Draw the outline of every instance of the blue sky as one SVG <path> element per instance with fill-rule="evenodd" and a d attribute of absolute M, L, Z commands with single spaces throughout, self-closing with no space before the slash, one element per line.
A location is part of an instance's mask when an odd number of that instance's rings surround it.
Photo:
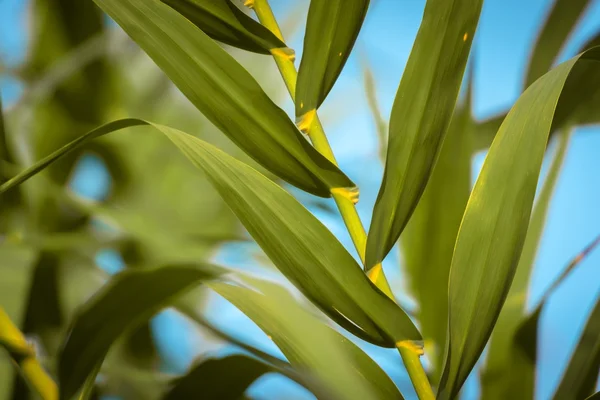
<path fill-rule="evenodd" d="M 362 90 L 360 54 L 366 56 L 376 78 L 379 99 L 384 115 L 388 115 L 423 12 L 424 0 L 374 0 L 358 42 L 357 49 L 323 107 L 324 114 L 341 104 L 347 107 L 348 114 L 326 127 L 333 147 L 342 167 L 361 187 L 360 211 L 364 220 L 368 221 L 381 178 L 382 168 L 378 160 L 373 123 L 367 109 Z M 577 130 L 572 140 L 550 209 L 548 221 L 534 272 L 530 302 L 534 304 L 549 283 L 581 249 L 600 232 L 600 129 L 589 127 Z M 508 109 L 520 93 L 527 58 L 541 23 L 551 4 L 551 0 L 486 0 L 475 42 L 475 117 L 482 119 Z M 538 378 L 539 400 L 550 396 L 575 343 L 587 316 L 600 291 L 600 250 L 589 256 L 553 297 L 542 318 L 540 374 Z M 24 11 L 27 4 L 22 0 L 2 0 L 0 4 L 0 57 L 3 63 L 13 64 L 24 56 L 27 24 Z M 571 57 L 579 46 L 600 29 L 600 0 L 594 0 L 587 14 L 564 50 L 562 60 Z M 248 323 L 240 325 L 244 318 L 236 310 L 219 303 L 221 321 L 235 322 L 243 328 L 239 333 L 263 347 L 274 350 L 259 330 Z M 171 341 L 181 341 L 181 331 L 169 323 L 161 324 L 159 319 L 155 326 L 163 325 L 159 335 L 167 349 Z M 400 376 L 400 369 L 383 353 L 375 351 L 374 355 L 400 383 L 402 390 L 406 382 Z M 15 83 L 1 78 L 2 99 L 9 102 L 19 94 Z M 353 248 L 339 220 L 323 220 L 340 238 L 348 248 Z M 276 13 L 282 19 L 291 8 L 292 0 L 271 0 Z M 400 285 L 403 277 L 398 273 L 397 260 L 392 257 L 384 266 Z M 184 366 L 190 361 L 190 351 L 172 359 L 173 364 Z M 302 37 L 301 33 L 288 40 L 301 56 Z M 198 346 L 195 340 L 187 338 L 183 342 L 192 347 Z M 474 167 L 475 172 L 483 159 L 481 155 L 475 158 Z M 286 390 L 300 395 L 301 391 L 286 386 Z M 264 387 L 273 389 L 274 383 L 263 383 Z M 177 318 L 164 313 L 161 319 Z M 284 105 L 291 114 L 291 102 Z"/>

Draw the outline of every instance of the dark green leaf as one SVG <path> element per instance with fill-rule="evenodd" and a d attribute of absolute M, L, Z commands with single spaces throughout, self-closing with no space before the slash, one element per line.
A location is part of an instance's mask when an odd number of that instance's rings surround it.
<path fill-rule="evenodd" d="M 598 299 L 589 317 L 582 334 L 572 355 L 565 372 L 553 398 L 555 400 L 574 400 L 584 398 L 592 394 L 597 380 L 600 369 L 600 299 Z"/>
<path fill-rule="evenodd" d="M 170 7 L 154 0 L 95 0 L 97 4 L 123 28 L 169 77 L 190 101 L 216 126 L 241 148 L 264 167 L 290 183 L 306 191 L 324 197 L 330 196 L 330 189 L 354 187 L 353 183 L 336 167 L 310 145 L 283 110 L 273 103 L 250 74 L 239 65 L 231 56 L 204 33 Z"/>
<path fill-rule="evenodd" d="M 528 88 L 509 112 L 493 142 L 467 205 L 455 247 L 450 274 L 449 293 L 449 344 L 447 348 L 445 365 L 438 396 L 441 400 L 455 397 L 471 370 L 479 358 L 495 324 L 511 284 L 524 243 L 541 164 L 558 103 L 562 101 L 563 88 L 568 87 L 569 82 L 579 83 L 587 78 L 591 81 L 599 78 L 600 49 L 593 49 L 551 70 Z"/>
<path fill-rule="evenodd" d="M 423 20 L 401 81 L 392 110 L 389 131 L 389 142 L 384 176 L 375 207 L 367 242 L 366 267 L 370 268 L 380 262 L 395 244 L 404 229 L 426 186 L 443 142 L 455 106 L 483 1 L 479 0 L 427 0 Z"/>
<path fill-rule="evenodd" d="M 244 280 L 258 289 L 262 294 L 252 289 L 221 283 L 211 283 L 210 287 L 237 307 L 257 324 L 274 342 L 282 351 L 293 366 L 313 372 L 332 393 L 334 398 L 353 399 L 401 399 L 402 397 L 393 383 L 374 361 L 348 339 L 318 320 L 301 307 L 288 292 L 272 283 L 247 278 Z"/>
<path fill-rule="evenodd" d="M 552 8 L 536 41 L 526 74 L 525 81 L 525 87 L 527 87 L 549 70 L 556 60 L 571 34 L 580 18 L 590 2 L 590 0 L 556 0 L 553 4 Z"/>
<path fill-rule="evenodd" d="M 235 47 L 258 53 L 269 54 L 271 49 L 288 47 L 269 30 L 248 16 L 240 10 L 229 0 L 160 0 L 176 10 L 188 19 L 213 39 Z"/>
<path fill-rule="evenodd" d="M 600 399 L 600 392 L 597 392 L 592 395 L 586 398 L 586 400 L 596 400 Z"/>
<path fill-rule="evenodd" d="M 204 360 L 194 367 L 183 377 L 174 381 L 173 386 L 163 398 L 163 400 L 201 399 L 210 400 L 233 399 L 241 399 L 244 393 L 251 384 L 263 375 L 277 370 L 273 367 L 255 358 L 242 355 L 233 355 L 220 358 L 212 358 Z"/>
<path fill-rule="evenodd" d="M 306 113 L 317 109 L 325 99 L 337 80 L 350 54 L 355 41 L 359 33 L 369 5 L 369 0 L 312 0 L 310 4 L 301 63 L 299 69 L 295 100 L 296 108 L 296 116 L 300 117 Z"/>
<path fill-rule="evenodd" d="M 470 104 L 468 100 L 455 110 L 451 123 L 438 160 L 426 189 L 402 237 L 402 250 L 411 288 L 419 305 L 418 318 L 425 341 L 433 341 L 435 351 L 429 354 L 433 359 L 436 372 L 441 374 L 443 351 L 446 339 L 448 299 L 447 294 L 449 272 L 456 237 L 469 195 L 471 183 L 471 147 Z"/>
<path fill-rule="evenodd" d="M 180 294 L 202 281 L 213 277 L 220 272 L 217 268 L 206 266 L 170 266 L 161 268 L 130 270 L 121 273 L 115 277 L 81 309 L 74 321 L 59 358 L 58 373 L 61 399 L 70 399 L 96 371 L 101 364 L 112 343 L 124 332 L 137 326 L 149 318 Z"/>
<path fill-rule="evenodd" d="M 502 377 L 507 374 L 514 368 L 514 364 L 511 360 L 511 349 L 516 331 L 525 314 L 525 302 L 531 274 L 542 234 L 544 230 L 547 213 L 557 180 L 561 169 L 571 136 L 571 130 L 560 135 L 557 151 L 533 211 L 522 252 L 510 290 L 507 296 L 507 300 L 502 309 L 490 340 L 486 362 L 482 375 L 482 395 L 487 399 L 503 399 L 508 386 Z"/>

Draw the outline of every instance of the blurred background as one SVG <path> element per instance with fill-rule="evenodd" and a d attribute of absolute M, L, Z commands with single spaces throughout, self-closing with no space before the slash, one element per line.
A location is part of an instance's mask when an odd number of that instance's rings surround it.
<path fill-rule="evenodd" d="M 56 339 L 76 307 L 106 281 L 106 275 L 141 264 L 204 258 L 232 267 L 280 279 L 278 274 L 203 177 L 168 141 L 148 129 L 138 128 L 99 139 L 29 183 L 20 197 L 6 200 L 11 207 L 28 209 L 26 213 L 16 213 L 18 230 L 5 231 L 6 220 L 0 220 L 0 235 L 6 237 L 25 235 L 40 245 L 37 261 L 21 267 L 19 276 L 0 271 L 0 300 L 24 319 L 18 322 L 36 336 L 50 355 Z M 0 0 L 0 91 L 15 164 L 27 165 L 104 121 L 130 116 L 167 124 L 199 136 L 249 163 L 248 158 L 200 115 L 141 51 L 88 0 Z M 377 122 L 367 101 L 366 90 L 374 94 L 384 120 L 388 120 L 392 103 L 422 16 L 425 0 L 373 0 L 354 52 L 337 83 L 320 111 L 331 143 L 342 168 L 361 188 L 359 211 L 367 226 L 383 173 Z M 535 264 L 527 304 L 535 305 L 548 285 L 581 250 L 600 233 L 600 127 L 588 126 L 576 128 L 559 176 Z M 469 68 L 474 75 L 472 118 L 479 122 L 506 112 L 522 92 L 529 56 L 553 0 L 485 0 Z M 537 399 L 548 399 L 555 388 L 593 304 L 600 294 L 600 250 L 588 256 L 553 296 L 542 316 L 538 355 Z M 203 332 L 172 310 L 166 310 L 133 334 L 125 356 L 136 365 L 158 365 L 166 373 L 183 373 L 200 354 L 240 351 Z M 220 297 L 199 290 L 193 293 L 216 326 L 257 347 L 281 356 L 271 341 L 244 315 Z M 294 109 L 271 58 L 230 49 L 233 55 L 255 76 L 267 92 L 291 115 Z M 295 49 L 300 60 L 308 1 L 270 0 L 290 47 Z M 560 54 L 560 62 L 573 56 L 583 44 L 600 32 L 600 0 L 592 0 Z M 270 373 L 251 386 L 250 396 L 267 399 L 304 399 L 313 397 L 304 388 Z M 332 230 L 353 255 L 355 251 L 332 202 L 290 190 Z M 384 368 L 407 396 L 413 391 L 396 352 L 363 345 L 370 355 Z M 393 251 L 383 265 L 400 302 L 410 309 L 417 306 L 408 292 L 401 253 Z M 0 358 L 0 399 L 15 384 L 9 363 Z M 472 159 L 473 183 L 485 156 L 485 150 L 477 152 Z M 466 399 L 476 399 L 480 391 L 474 378 L 463 392 Z"/>

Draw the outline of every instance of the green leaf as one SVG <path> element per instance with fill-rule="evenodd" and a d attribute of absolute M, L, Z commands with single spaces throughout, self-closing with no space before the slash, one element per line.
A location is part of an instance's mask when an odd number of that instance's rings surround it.
<path fill-rule="evenodd" d="M 33 275 L 33 269 L 35 265 L 36 253 L 31 249 L 27 247 L 10 243 L 6 241 L 2 242 L 0 238 L 0 306 L 17 327 L 22 329 L 24 324 L 24 320 L 28 297 L 26 295 L 29 291 Z M 10 398 L 14 378 L 16 374 L 16 370 L 10 358 L 0 347 L 0 399 L 7 400 Z"/>
<path fill-rule="evenodd" d="M 350 54 L 367 12 L 370 0 L 311 0 L 309 9 L 302 57 L 299 69 L 295 100 L 296 110 L 296 116 L 300 117 L 306 113 L 317 109 L 325 99 L 337 80 Z"/>
<path fill-rule="evenodd" d="M 449 292 L 449 336 L 444 369 L 438 395 L 441 400 L 455 397 L 480 356 L 495 324 L 511 284 L 524 243 L 542 161 L 553 120 L 567 81 L 579 83 L 583 80 L 597 78 L 600 49 L 593 49 L 574 58 L 550 71 L 528 88 L 515 104 L 504 121 L 489 151 L 481 172 L 469 199 L 456 242 L 450 273 Z"/>
<path fill-rule="evenodd" d="M 495 326 L 489 343 L 485 366 L 482 372 L 482 396 L 491 399 L 499 399 L 505 398 L 503 394 L 508 387 L 502 375 L 510 374 L 515 365 L 511 361 L 512 356 L 510 351 L 516 331 L 525 314 L 525 302 L 530 279 L 540 241 L 544 228 L 550 202 L 568 147 L 572 131 L 570 130 L 560 135 L 557 149 L 545 182 L 536 202 L 530 222 L 522 252 L 511 287 L 504 305 Z"/>
<path fill-rule="evenodd" d="M 307 296 L 334 320 L 354 334 L 368 341 L 383 346 L 394 347 L 396 342 L 403 340 L 420 340 L 420 334 L 404 311 L 373 285 L 356 262 L 330 231 L 292 196 L 258 172 L 246 165 L 196 139 L 189 139 L 173 130 L 171 138 L 194 163 L 205 171 L 214 186 L 254 239 L 281 272 Z"/>
<path fill-rule="evenodd" d="M 98 5 L 121 26 L 167 75 L 188 99 L 216 126 L 249 155 L 267 169 L 288 182 L 306 191 L 324 197 L 330 196 L 330 189 L 354 187 L 353 183 L 336 167 L 310 145 L 283 110 L 273 103 L 250 74 L 242 67 L 222 48 L 188 20 L 166 5 L 153 0 L 94 0 Z"/>
<path fill-rule="evenodd" d="M 126 331 L 134 328 L 148 319 L 176 297 L 200 282 L 218 275 L 219 269 L 207 266 L 185 266 L 181 265 L 148 269 L 128 270 L 117 275 L 84 306 L 74 320 L 59 358 L 58 374 L 61 399 L 69 399 L 79 391 L 87 380 L 93 381 L 93 376 L 97 371 L 113 342 Z"/>
<path fill-rule="evenodd" d="M 1 193 L 23 182 L 86 141 L 110 132 L 132 126 L 149 125 L 165 134 L 193 163 L 204 171 L 221 196 L 282 273 L 296 285 L 309 298 L 338 323 L 361 338 L 382 346 L 394 347 L 396 342 L 403 340 L 420 340 L 421 336 L 406 313 L 371 283 L 354 259 L 339 242 L 331 232 L 292 196 L 273 182 L 252 168 L 199 139 L 174 129 L 145 121 L 133 119 L 123 119 L 104 125 L 68 144 L 0 186 Z"/>
<path fill-rule="evenodd" d="M 281 41 L 269 30 L 238 9 L 230 0 L 160 0 L 164 3 L 175 9 L 213 39 L 235 47 L 262 54 L 270 54 L 270 50 L 277 48 L 287 48 L 286 44 Z"/>
<path fill-rule="evenodd" d="M 277 371 L 274 367 L 255 358 L 242 355 L 232 355 L 221 358 L 211 358 L 204 360 L 190 370 L 185 376 L 174 381 L 173 386 L 162 400 L 197 399 L 201 398 L 207 400 L 236 399 L 241 399 L 244 393 L 252 383 L 265 374 Z"/>
<path fill-rule="evenodd" d="M 419 305 L 418 318 L 425 341 L 433 341 L 434 345 L 432 356 L 435 369 L 439 376 L 442 366 L 443 351 L 446 339 L 448 301 L 447 293 L 449 273 L 453 250 L 461 220 L 468 200 L 471 184 L 471 127 L 469 95 L 467 101 L 456 109 L 438 159 L 427 187 L 402 237 L 402 250 L 411 290 Z"/>
<path fill-rule="evenodd" d="M 536 41 L 530 60 L 525 79 L 525 88 L 530 85 L 549 70 L 558 57 L 561 51 L 590 2 L 590 0 L 556 0 L 553 4 L 552 8 Z"/>
<path fill-rule="evenodd" d="M 600 299 L 598 299 L 589 317 L 582 334 L 573 353 L 560 383 L 553 397 L 554 400 L 572 400 L 580 399 L 592 394 L 597 380 L 600 367 Z"/>
<path fill-rule="evenodd" d="M 389 131 L 389 143 L 383 180 L 376 203 L 367 242 L 366 265 L 368 269 L 382 261 L 395 244 L 404 229 L 426 186 L 441 148 L 456 102 L 482 5 L 482 0 L 428 0 L 420 28 L 400 84 L 392 110 Z"/>
<path fill-rule="evenodd" d="M 209 283 L 210 287 L 238 308 L 259 326 L 281 350 L 293 366 L 311 371 L 330 390 L 334 398 L 353 399 L 401 399 L 402 397 L 393 383 L 380 367 L 359 348 L 339 333 L 316 319 L 300 306 L 288 292 L 274 284 L 247 278 L 244 280 L 260 291 L 224 283 Z"/>

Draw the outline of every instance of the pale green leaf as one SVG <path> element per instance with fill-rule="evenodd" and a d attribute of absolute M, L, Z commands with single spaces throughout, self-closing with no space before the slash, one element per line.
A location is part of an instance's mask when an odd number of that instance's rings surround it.
<path fill-rule="evenodd" d="M 593 49 L 551 70 L 528 88 L 515 104 L 505 119 L 491 146 L 478 179 L 469 199 L 456 242 L 450 273 L 449 294 L 449 336 L 444 369 L 438 395 L 441 400 L 455 397 L 481 354 L 495 324 L 511 284 L 523 248 L 542 160 L 557 108 L 563 100 L 561 95 L 567 81 L 578 83 L 586 79 L 592 82 L 599 78 L 600 49 Z"/>
<path fill-rule="evenodd" d="M 175 9 L 202 30 L 213 39 L 235 47 L 258 53 L 269 54 L 271 49 L 288 47 L 269 30 L 238 9 L 230 0 L 160 0 Z"/>
<path fill-rule="evenodd" d="M 366 267 L 370 268 L 380 262 L 393 247 L 404 229 L 426 186 L 441 148 L 455 106 L 483 1 L 479 0 L 428 0 L 420 28 L 400 84 L 392 110 L 389 129 L 389 139 L 384 176 L 375 207 L 367 242 Z"/>
<path fill-rule="evenodd" d="M 301 63 L 299 69 L 295 100 L 296 110 L 296 116 L 300 117 L 306 113 L 317 109 L 325 99 L 337 80 L 350 54 L 367 12 L 370 0 L 311 0 L 309 9 Z"/>
<path fill-rule="evenodd" d="M 306 191 L 324 197 L 330 196 L 330 189 L 354 187 L 353 183 L 336 167 L 310 145 L 286 114 L 269 98 L 250 74 L 216 43 L 184 17 L 168 6 L 154 0 L 94 0 L 98 5 L 121 26 L 167 75 L 188 99 L 216 126 L 249 155 L 267 169 L 288 182 Z"/>
<path fill-rule="evenodd" d="M 293 366 L 311 371 L 331 392 L 334 398 L 353 399 L 401 399 L 402 397 L 393 383 L 374 361 L 349 340 L 311 315 L 299 305 L 289 293 L 274 284 L 255 279 L 245 280 L 260 291 L 223 283 L 211 283 L 210 287 L 237 307 L 257 324 L 281 350 Z"/>

